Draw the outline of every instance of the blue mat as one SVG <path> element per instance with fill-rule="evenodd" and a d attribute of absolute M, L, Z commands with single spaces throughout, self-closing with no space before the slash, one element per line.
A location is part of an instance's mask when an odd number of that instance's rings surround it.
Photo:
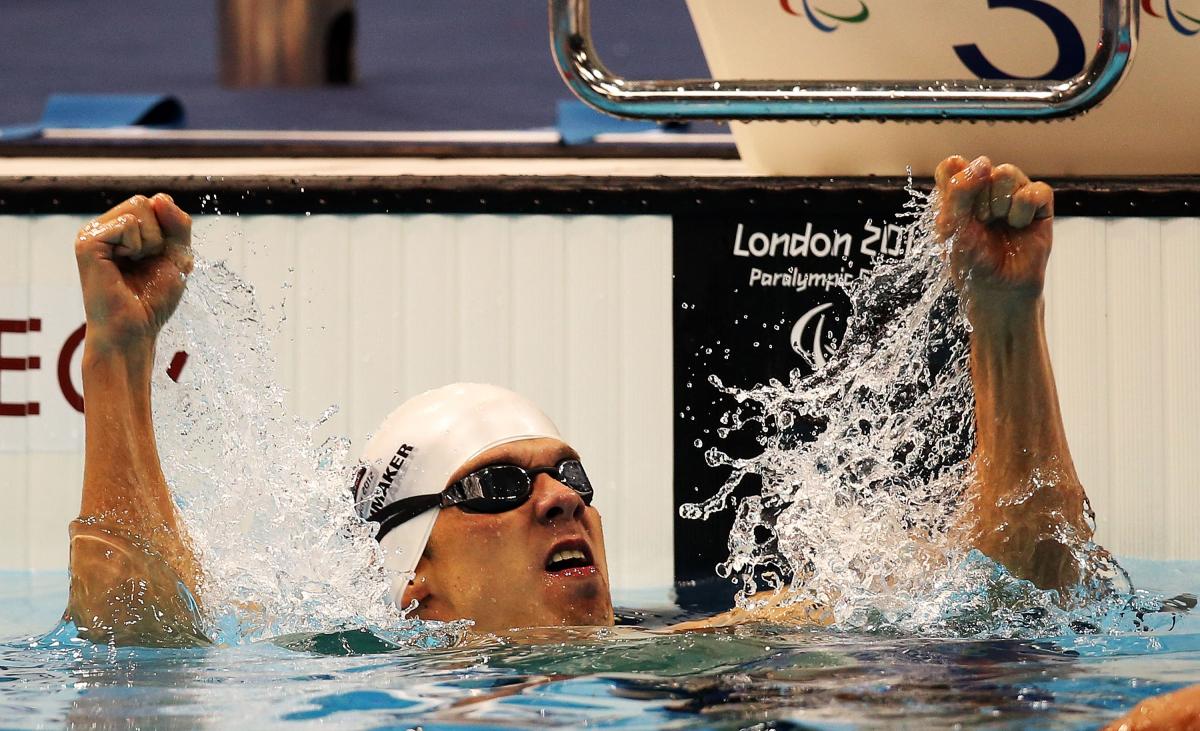
<path fill-rule="evenodd" d="M 53 94 L 47 100 L 41 120 L 37 123 L 0 128 L 0 140 L 21 140 L 38 138 L 47 128 L 88 129 L 141 126 L 172 128 L 182 127 L 185 119 L 184 107 L 174 96 L 159 94 Z"/>

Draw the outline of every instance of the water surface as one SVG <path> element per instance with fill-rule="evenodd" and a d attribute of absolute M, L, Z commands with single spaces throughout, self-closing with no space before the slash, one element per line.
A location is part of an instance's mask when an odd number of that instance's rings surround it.
<path fill-rule="evenodd" d="M 897 726 L 993 728 L 1092 728 L 1115 717 L 1141 699 L 1200 680 L 1200 619 L 1185 614 L 1157 631 L 1020 640 L 946 639 L 802 629 L 765 625 L 668 635 L 654 630 L 680 614 L 676 611 L 625 612 L 629 620 L 643 624 L 606 630 L 530 630 L 505 638 L 445 632 L 413 622 L 389 631 L 300 634 L 274 640 L 194 650 L 153 650 L 96 646 L 40 633 L 54 624 L 65 599 L 65 575 L 0 573 L 0 728 L 298 728 L 335 726 L 343 729 L 524 727 L 675 728 L 893 728 Z M 1126 561 L 1138 582 L 1155 581 L 1168 594 L 1199 585 L 1200 563 Z"/>

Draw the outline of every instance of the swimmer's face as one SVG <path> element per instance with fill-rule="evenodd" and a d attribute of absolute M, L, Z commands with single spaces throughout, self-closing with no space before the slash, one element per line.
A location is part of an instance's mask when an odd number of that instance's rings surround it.
<path fill-rule="evenodd" d="M 416 568 L 414 579 L 403 596 L 404 605 L 419 602 L 418 617 L 436 620 L 472 619 L 478 631 L 497 631 L 515 627 L 612 625 L 613 615 L 600 515 L 594 507 L 587 506 L 577 492 L 546 474 L 538 474 L 529 500 L 514 510 L 496 514 L 471 512 L 457 507 L 440 510 L 426 550 Z M 579 457 L 571 447 L 556 439 L 540 438 L 511 443 L 486 451 L 463 466 L 449 479 L 448 485 L 487 465 L 510 464 L 529 469 L 553 467 L 564 459 Z M 586 559 L 571 561 L 568 568 L 556 570 L 550 559 L 564 550 L 580 550 Z"/>

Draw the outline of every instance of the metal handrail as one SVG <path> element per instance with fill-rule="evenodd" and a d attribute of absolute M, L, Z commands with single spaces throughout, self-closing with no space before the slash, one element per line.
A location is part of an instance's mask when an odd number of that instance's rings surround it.
<path fill-rule="evenodd" d="M 633 81 L 614 75 L 598 58 L 591 39 L 589 0 L 549 0 L 552 51 L 565 82 L 581 100 L 601 111 L 620 117 L 665 120 L 704 119 L 737 120 L 770 119 L 823 119 L 830 120 L 879 119 L 913 120 L 933 119 L 1041 120 L 1080 114 L 1099 103 L 1112 92 L 1128 70 L 1137 42 L 1139 17 L 1137 0 L 1101 0 L 1101 38 L 1091 65 L 1067 81 L 996 80 L 909 81 L 903 82 L 857 81 L 719 81 L 711 80 Z"/>

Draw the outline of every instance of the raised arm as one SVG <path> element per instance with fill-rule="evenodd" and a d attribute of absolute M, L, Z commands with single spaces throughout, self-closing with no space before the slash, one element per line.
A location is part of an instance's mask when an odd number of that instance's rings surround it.
<path fill-rule="evenodd" d="M 151 378 L 157 334 L 177 306 L 192 266 L 189 217 L 165 193 L 152 197 L 136 196 L 82 227 L 75 244 L 87 323 L 82 365 L 85 408 L 85 463 L 80 516 L 71 525 L 70 590 L 65 619 L 75 622 L 82 636 L 93 641 L 146 645 L 190 645 L 204 642 L 196 606 L 198 566 L 182 528 L 160 466 L 151 416 Z"/>
<path fill-rule="evenodd" d="M 1070 457 L 1045 336 L 1043 286 L 1052 240 L 1053 192 L 1045 183 L 1031 181 L 1011 164 L 994 167 L 986 157 L 967 164 L 960 156 L 945 159 L 936 172 L 941 202 L 936 224 L 940 238 L 953 240 L 950 266 L 963 296 L 972 328 L 970 362 L 975 391 L 977 440 L 974 458 L 978 478 L 969 489 L 969 532 L 974 546 L 1019 577 L 1029 579 L 1040 587 L 1063 589 L 1081 578 L 1071 547 L 1091 537 L 1085 495 Z"/>

